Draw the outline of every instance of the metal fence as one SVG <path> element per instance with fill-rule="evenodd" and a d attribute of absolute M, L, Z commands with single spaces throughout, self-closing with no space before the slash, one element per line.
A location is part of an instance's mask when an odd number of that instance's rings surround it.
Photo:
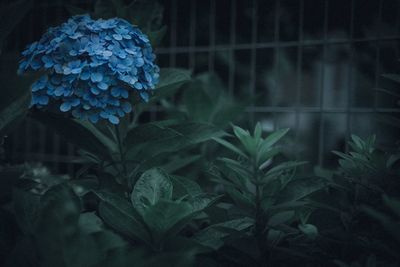
<path fill-rule="evenodd" d="M 382 78 L 382 73 L 395 72 L 398 67 L 400 37 L 399 30 L 400 1 L 395 0 L 204 0 L 200 1 L 176 0 L 161 1 L 165 9 L 165 21 L 169 29 L 163 44 L 156 52 L 161 66 L 191 68 L 195 74 L 207 71 L 218 73 L 230 93 L 238 98 L 247 97 L 253 102 L 246 110 L 249 126 L 260 120 L 266 131 L 281 127 L 291 127 L 292 143 L 297 152 L 313 162 L 324 165 L 331 164 L 330 151 L 334 149 L 347 149 L 345 143 L 351 133 L 365 135 L 376 132 L 382 142 L 392 142 L 399 133 L 376 120 L 376 114 L 399 114 L 398 103 L 375 89 L 392 85 Z M 20 159 L 51 161 L 57 171 L 60 162 L 69 161 L 74 154 L 74 148 L 47 131 L 44 127 L 27 122 L 24 126 L 25 142 L 21 142 L 21 135 L 14 136 L 13 158 Z M 27 19 L 30 30 L 18 31 L 19 35 L 13 36 L 9 49 L 18 50 L 50 25 L 67 17 L 66 11 L 49 1 L 37 6 Z M 156 119 L 160 111 L 155 107 L 150 117 Z M 75 0 L 75 4 L 85 7 L 91 6 Z M 68 164 L 68 171 L 73 173 L 73 166 Z"/>

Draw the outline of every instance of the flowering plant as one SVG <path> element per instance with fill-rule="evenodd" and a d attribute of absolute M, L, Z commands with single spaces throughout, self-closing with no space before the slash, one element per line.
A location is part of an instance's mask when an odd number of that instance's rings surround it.
<path fill-rule="evenodd" d="M 105 119 L 114 124 L 118 124 L 120 118 L 131 112 L 132 108 L 129 98 L 136 91 L 142 100 L 147 101 L 150 93 L 158 82 L 159 76 L 159 68 L 154 62 L 155 58 L 149 39 L 137 27 L 122 19 L 116 18 L 105 20 L 101 19 L 93 20 L 87 15 L 79 15 L 71 18 L 61 26 L 50 28 L 39 41 L 33 43 L 22 53 L 23 57 L 19 66 L 19 74 L 29 70 L 44 70 L 45 74 L 31 85 L 32 99 L 31 105 L 40 108 L 50 105 L 50 100 L 54 101 L 62 112 L 71 112 L 74 117 L 95 123 L 101 119 Z"/>

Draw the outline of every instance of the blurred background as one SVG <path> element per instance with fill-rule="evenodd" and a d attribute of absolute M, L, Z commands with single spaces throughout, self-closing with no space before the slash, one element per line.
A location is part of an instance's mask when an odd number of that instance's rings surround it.
<path fill-rule="evenodd" d="M 346 143 L 352 133 L 365 137 L 375 133 L 381 146 L 390 147 L 399 136 L 400 131 L 388 118 L 400 118 L 400 98 L 386 92 L 399 86 L 384 74 L 399 73 L 400 17 L 400 0 L 189 0 L 159 0 L 163 17 L 155 17 L 168 27 L 165 36 L 156 50 L 159 65 L 163 67 L 178 67 L 192 70 L 194 75 L 206 72 L 214 73 L 222 80 L 217 90 L 222 90 L 247 105 L 239 123 L 246 127 L 251 127 L 259 121 L 266 132 L 283 127 L 290 127 L 290 152 L 296 157 L 327 167 L 336 162 L 331 150 L 347 150 Z M 19 82 L 16 72 L 20 52 L 28 44 L 38 39 L 49 26 L 56 26 L 70 17 L 74 6 L 91 12 L 95 1 L 34 0 L 27 8 L 26 15 L 13 32 L 3 48 L 0 60 L 0 73 L 2 81 L 8 81 L 2 86 L 14 86 Z M 76 166 L 72 162 L 77 158 L 75 148 L 43 126 L 26 119 L 12 135 L 8 136 L 5 142 L 5 160 L 12 163 L 25 162 L 43 162 L 56 173 L 74 173 Z M 165 112 L 162 106 L 155 106 L 141 121 L 163 119 Z M 2 0 L 1 4 L 13 2 Z"/>

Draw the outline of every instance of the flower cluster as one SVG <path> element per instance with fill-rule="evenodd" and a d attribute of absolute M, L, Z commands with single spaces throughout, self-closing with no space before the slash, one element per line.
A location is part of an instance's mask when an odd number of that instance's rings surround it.
<path fill-rule="evenodd" d="M 94 123 L 101 119 L 106 119 L 115 124 L 119 124 L 119 119 L 133 110 L 129 100 L 131 93 L 136 91 L 144 101 L 148 100 L 149 92 L 154 89 L 159 77 L 159 68 L 154 62 L 155 58 L 148 38 L 135 26 L 122 19 L 117 18 L 105 20 L 93 20 L 87 15 L 73 16 L 65 23 L 58 27 L 50 28 L 39 41 L 32 44 L 22 53 L 23 57 L 19 66 L 19 73 L 29 70 L 44 70 L 45 74 L 32 84 L 32 105 L 40 108 L 46 106 L 52 99 L 57 104 L 62 112 L 71 112 L 74 117 L 85 120 L 87 119 Z"/>

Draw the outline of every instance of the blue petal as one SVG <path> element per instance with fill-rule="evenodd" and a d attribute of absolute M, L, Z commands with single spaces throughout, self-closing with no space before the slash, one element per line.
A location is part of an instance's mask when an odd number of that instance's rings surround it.
<path fill-rule="evenodd" d="M 90 77 L 92 82 L 99 82 L 103 80 L 103 77 L 102 73 L 96 72 L 92 73 L 91 72 L 91 77 Z"/>
<path fill-rule="evenodd" d="M 97 114 L 93 114 L 89 116 L 89 120 L 93 123 L 97 123 L 99 119 L 99 115 Z"/>
<path fill-rule="evenodd" d="M 140 94 L 141 98 L 146 102 L 148 102 L 149 98 L 149 96 L 147 92 L 145 92 L 141 91 Z"/>
<path fill-rule="evenodd" d="M 91 76 L 91 74 L 87 71 L 83 71 L 82 73 L 81 71 L 80 78 L 82 80 L 88 80 Z"/>
<path fill-rule="evenodd" d="M 107 90 L 108 88 L 108 84 L 104 83 L 105 82 L 101 82 L 97 84 L 97 87 L 101 89 L 102 90 Z"/>
<path fill-rule="evenodd" d="M 68 102 L 64 102 L 64 103 L 60 105 L 60 109 L 62 112 L 66 112 L 70 111 L 72 107 L 70 103 Z"/>
<path fill-rule="evenodd" d="M 132 107 L 130 103 L 129 102 L 125 102 L 122 104 L 122 108 L 125 113 L 129 113 L 132 112 Z"/>
<path fill-rule="evenodd" d="M 119 124 L 119 118 L 113 115 L 109 115 L 108 119 L 110 123 L 111 122 L 113 124 Z"/>
<path fill-rule="evenodd" d="M 100 92 L 97 88 L 93 87 L 91 87 L 90 90 L 94 95 L 99 95 L 100 93 Z"/>

